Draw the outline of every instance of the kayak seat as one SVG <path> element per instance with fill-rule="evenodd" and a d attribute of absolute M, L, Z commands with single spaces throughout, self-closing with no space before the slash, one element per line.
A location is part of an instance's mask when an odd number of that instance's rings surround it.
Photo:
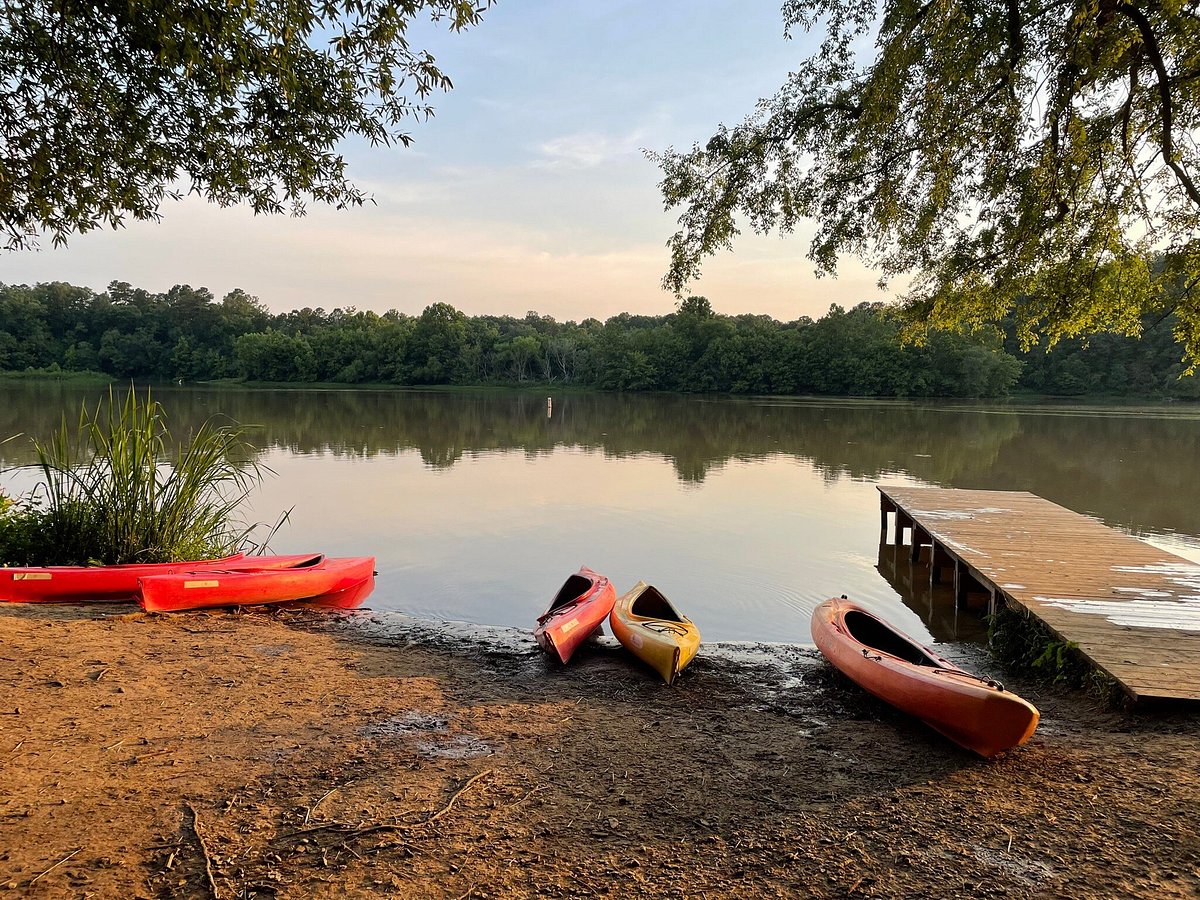
<path fill-rule="evenodd" d="M 645 591 L 636 599 L 631 608 L 631 612 L 639 616 L 677 622 L 682 622 L 683 618 L 674 608 L 666 598 L 653 587 L 647 587 Z"/>
<path fill-rule="evenodd" d="M 588 579 L 576 574 L 569 577 L 554 598 L 548 610 L 552 611 L 573 602 L 592 587 L 592 582 Z"/>
<path fill-rule="evenodd" d="M 899 658 L 914 665 L 936 667 L 940 667 L 939 662 L 926 654 L 921 647 L 909 641 L 875 617 L 856 610 L 849 610 L 844 617 L 846 627 L 852 637 L 864 645 Z"/>

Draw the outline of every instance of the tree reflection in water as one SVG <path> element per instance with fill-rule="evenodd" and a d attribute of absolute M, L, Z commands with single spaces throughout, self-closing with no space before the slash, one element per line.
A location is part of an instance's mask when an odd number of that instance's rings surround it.
<path fill-rule="evenodd" d="M 782 456 L 809 462 L 828 482 L 846 478 L 879 482 L 900 476 L 936 486 L 1028 491 L 1134 532 L 1200 534 L 1200 494 L 1191 475 L 1200 454 L 1200 410 L 1177 404 L 1146 409 L 991 406 L 883 401 L 712 398 L 668 395 L 568 394 L 555 396 L 552 417 L 546 417 L 546 393 L 397 391 L 230 390 L 163 387 L 156 392 L 180 431 L 218 413 L 257 427 L 257 444 L 298 454 L 369 458 L 417 451 L 427 467 L 449 469 L 465 456 L 517 450 L 534 457 L 561 448 L 593 450 L 615 458 L 652 454 L 670 461 L 680 481 L 698 484 L 730 462 Z M 15 433 L 43 437 L 100 391 L 52 384 L 15 383 L 0 387 L 0 439 Z M 0 463 L 18 465 L 34 461 L 28 440 L 0 443 Z"/>

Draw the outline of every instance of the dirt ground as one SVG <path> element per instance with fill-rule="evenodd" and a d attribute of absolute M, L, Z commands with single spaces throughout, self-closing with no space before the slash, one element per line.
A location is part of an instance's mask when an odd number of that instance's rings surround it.
<path fill-rule="evenodd" d="M 671 689 L 609 647 L 587 650 L 566 670 L 543 662 L 530 638 L 497 643 L 400 624 L 371 628 L 370 614 L 337 617 L 306 611 L 147 616 L 131 609 L 13 607 L 0 611 L 0 896 L 142 898 L 650 896 L 677 897 L 1194 897 L 1200 894 L 1200 717 L 1179 713 L 1130 716 L 1105 709 L 1088 697 L 1025 681 L 1012 684 L 1042 709 L 1043 723 L 1028 745 L 994 762 L 977 759 L 858 691 L 803 648 L 707 649 Z"/>

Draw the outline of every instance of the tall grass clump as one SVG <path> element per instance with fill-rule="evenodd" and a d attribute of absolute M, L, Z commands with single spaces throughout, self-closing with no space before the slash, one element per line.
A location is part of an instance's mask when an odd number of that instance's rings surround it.
<path fill-rule="evenodd" d="M 79 565 L 202 559 L 221 556 L 241 548 L 253 529 L 241 522 L 237 511 L 267 470 L 258 463 L 241 426 L 209 421 L 177 441 L 171 436 L 164 411 L 147 390 L 142 395 L 132 387 L 122 400 L 110 393 L 92 411 L 83 406 L 77 426 L 69 426 L 65 417 L 61 426 L 46 442 L 33 441 L 42 478 L 32 495 L 8 510 L 10 546 L 6 557 L 18 549 L 26 565 L 72 564 Z"/>
<path fill-rule="evenodd" d="M 30 557 L 30 543 L 36 533 L 33 518 L 26 507 L 17 500 L 0 493 L 0 566 L 21 565 Z"/>

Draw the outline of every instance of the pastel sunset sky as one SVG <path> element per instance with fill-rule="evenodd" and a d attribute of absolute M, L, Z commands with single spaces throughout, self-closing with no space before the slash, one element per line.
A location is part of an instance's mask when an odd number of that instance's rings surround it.
<path fill-rule="evenodd" d="M 421 28 L 415 43 L 431 49 L 456 89 L 434 99 L 436 118 L 412 125 L 413 147 L 373 148 L 350 142 L 343 148 L 354 180 L 372 194 L 376 204 L 344 212 L 311 204 L 306 218 L 254 216 L 245 208 L 220 209 L 195 198 L 163 205 L 163 221 L 76 236 L 69 247 L 0 255 L 0 280 L 9 284 L 61 280 L 102 290 L 113 279 L 160 292 L 179 282 L 208 288 L 219 297 L 237 286 L 257 296 L 274 311 L 311 306 L 418 312 L 430 303 L 443 300 L 467 312 L 521 315 L 532 309 L 560 320 L 609 316 L 624 311 L 661 315 L 674 309 L 675 297 L 659 286 L 669 258 L 664 244 L 675 229 L 675 215 L 662 210 L 658 169 L 642 152 L 706 140 L 718 123 L 740 121 L 760 98 L 771 95 L 812 46 L 807 36 L 785 41 L 778 0 L 500 0 L 477 29 L 456 36 Z M 765 313 L 785 321 L 824 313 L 830 304 L 890 298 L 875 289 L 876 276 L 851 259 L 843 262 L 837 279 L 817 279 L 804 255 L 808 234 L 787 237 L 743 235 L 732 252 L 713 258 L 692 292 L 706 295 L 719 313 Z"/>

